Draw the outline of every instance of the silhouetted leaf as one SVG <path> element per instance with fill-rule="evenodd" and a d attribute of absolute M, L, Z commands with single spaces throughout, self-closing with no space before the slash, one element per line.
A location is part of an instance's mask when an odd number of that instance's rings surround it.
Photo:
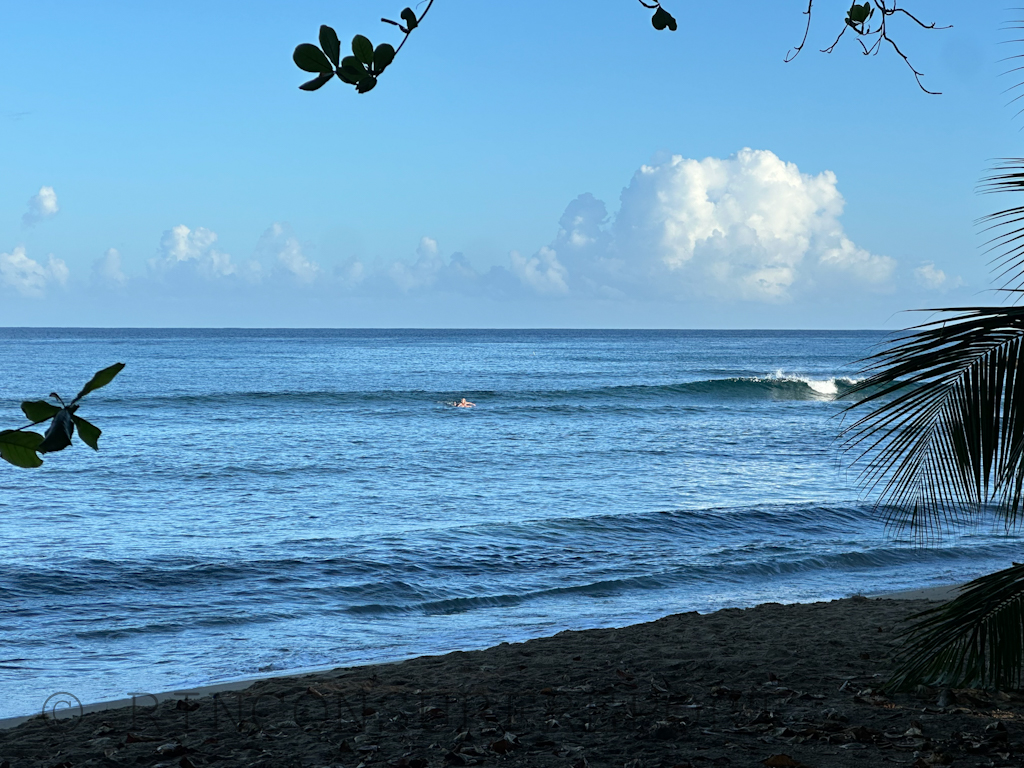
<path fill-rule="evenodd" d="M 72 415 L 73 422 L 77 426 L 79 437 L 89 446 L 98 451 L 98 440 L 102 433 L 100 429 L 86 420 L 76 415 Z"/>
<path fill-rule="evenodd" d="M 655 29 L 660 30 L 667 28 L 673 31 L 677 31 L 677 23 L 674 17 L 660 6 L 653 15 L 652 22 Z"/>
<path fill-rule="evenodd" d="M 396 53 L 394 47 L 387 43 L 383 43 L 376 48 L 373 57 L 373 66 L 375 73 L 380 74 L 394 60 Z"/>
<path fill-rule="evenodd" d="M 401 11 L 401 17 L 406 23 L 406 27 L 408 31 L 411 31 L 418 26 L 418 21 L 415 13 L 411 8 L 407 7 Z"/>
<path fill-rule="evenodd" d="M 896 690 L 910 688 L 919 683 L 941 685 L 952 688 L 973 687 L 1018 688 L 1024 668 L 1024 566 L 1015 563 L 1012 567 L 983 576 L 961 587 L 959 595 L 952 600 L 937 607 L 915 615 L 916 622 L 903 632 L 905 642 L 897 654 L 898 667 L 889 682 L 890 687 Z"/>
<path fill-rule="evenodd" d="M 854 3 L 848 12 L 847 23 L 852 26 L 862 24 L 868 20 L 873 13 L 873 9 L 869 3 L 865 2 L 862 6 Z"/>
<path fill-rule="evenodd" d="M 16 466 L 23 468 L 34 468 L 42 465 L 42 461 L 36 453 L 37 448 L 44 438 L 36 432 L 5 430 L 0 432 L 0 458 Z"/>
<path fill-rule="evenodd" d="M 342 61 L 339 76 L 343 81 L 351 85 L 355 85 L 368 74 L 362 63 L 354 56 L 346 56 Z"/>
<path fill-rule="evenodd" d="M 46 401 L 39 400 L 37 401 L 26 401 L 21 403 L 21 409 L 29 420 L 34 423 L 39 423 L 47 420 L 53 417 L 59 412 L 60 408 Z"/>
<path fill-rule="evenodd" d="M 356 84 L 357 90 L 360 93 L 365 93 L 373 89 L 377 83 L 377 79 L 372 76 L 366 76 Z"/>
<path fill-rule="evenodd" d="M 315 73 L 324 73 L 332 71 L 332 65 L 322 50 L 316 46 L 308 43 L 304 43 L 297 46 L 293 54 L 293 60 L 297 66 L 305 71 Z"/>
<path fill-rule="evenodd" d="M 71 410 L 63 407 L 54 417 L 41 442 L 35 449 L 40 453 L 56 452 L 62 450 L 70 445 L 72 436 L 75 428 Z"/>
<path fill-rule="evenodd" d="M 125 366 L 125 363 L 116 363 L 96 373 L 84 387 L 72 402 L 76 402 L 89 393 L 110 383 Z"/>
<path fill-rule="evenodd" d="M 341 61 L 341 65 L 342 69 L 347 67 L 361 72 L 365 72 L 365 67 L 361 61 L 354 55 L 344 57 Z"/>
<path fill-rule="evenodd" d="M 334 75 L 334 73 L 324 73 L 315 78 L 300 85 L 299 88 L 306 91 L 314 91 L 320 88 L 329 81 Z"/>
<path fill-rule="evenodd" d="M 334 29 L 323 24 L 320 28 L 319 39 L 321 48 L 334 66 L 338 66 L 340 54 L 340 41 Z"/>
<path fill-rule="evenodd" d="M 369 39 L 361 35 L 356 35 L 352 41 L 352 50 L 355 56 L 364 64 L 368 65 L 372 64 L 374 50 L 372 44 Z"/>

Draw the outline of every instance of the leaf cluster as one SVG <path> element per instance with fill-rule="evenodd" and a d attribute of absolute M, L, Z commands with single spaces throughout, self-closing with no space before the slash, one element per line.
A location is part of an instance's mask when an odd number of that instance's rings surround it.
<path fill-rule="evenodd" d="M 295 64 L 307 72 L 318 73 L 317 77 L 301 85 L 301 90 L 316 91 L 335 76 L 347 84 L 354 85 L 359 93 L 366 93 L 376 86 L 378 78 L 395 58 L 396 49 L 388 43 L 382 43 L 375 48 L 369 39 L 362 35 L 356 35 L 351 42 L 352 55 L 340 58 L 341 48 L 339 38 L 333 28 L 323 25 L 320 29 L 320 47 L 306 42 L 296 47 L 293 56 Z"/>
<path fill-rule="evenodd" d="M 375 47 L 369 39 L 362 35 L 355 35 L 351 44 L 352 55 L 341 57 L 341 45 L 336 31 L 325 24 L 320 27 L 319 46 L 309 43 L 299 44 L 293 54 L 294 63 L 302 70 L 317 74 L 315 78 L 299 86 L 301 90 L 316 91 L 336 76 L 343 82 L 354 86 L 358 93 L 366 93 L 375 87 L 379 77 L 392 62 L 411 32 L 419 26 L 422 16 L 418 18 L 412 8 L 406 7 L 401 13 L 402 23 L 387 19 L 381 19 L 385 23 L 398 27 L 406 36 L 397 49 L 389 43 L 381 43 Z"/>
<path fill-rule="evenodd" d="M 426 7 L 418 18 L 413 8 L 407 7 L 400 12 L 401 22 L 386 18 L 380 19 L 384 23 L 398 28 L 405 36 L 396 48 L 386 42 L 374 47 L 368 38 L 357 34 L 352 41 L 352 56 L 340 57 L 340 41 L 335 30 L 327 25 L 320 26 L 319 45 L 304 43 L 297 46 L 293 54 L 294 63 L 304 71 L 316 74 L 314 78 L 299 86 L 301 90 L 316 91 L 336 76 L 346 84 L 353 85 L 358 93 L 366 93 L 375 88 L 379 77 L 401 50 L 412 31 L 418 28 L 435 0 L 427 0 Z M 676 19 L 657 2 L 638 1 L 645 7 L 653 11 L 652 24 L 655 29 L 676 31 L 678 27 Z"/>
<path fill-rule="evenodd" d="M 126 365 L 117 363 L 96 373 L 70 403 L 65 404 L 56 392 L 49 395 L 58 402 L 59 406 L 44 400 L 26 401 L 21 404 L 22 411 L 30 421 L 29 425 L 18 429 L 0 431 L 0 458 L 16 466 L 24 468 L 34 468 L 42 465 L 43 461 L 38 454 L 61 451 L 71 444 L 73 434 L 77 428 L 80 439 L 95 450 L 99 450 L 98 443 L 102 431 L 92 423 L 77 415 L 80 400 L 88 394 L 109 384 Z M 47 422 L 51 422 L 43 435 L 30 428 Z"/>

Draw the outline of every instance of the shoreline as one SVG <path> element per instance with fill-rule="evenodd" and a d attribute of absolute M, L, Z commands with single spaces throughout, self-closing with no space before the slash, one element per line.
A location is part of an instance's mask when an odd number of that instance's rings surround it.
<path fill-rule="evenodd" d="M 246 688 L 195 699 L 171 698 L 155 706 L 99 710 L 80 717 L 34 718 L 0 733 L 0 760 L 15 768 L 52 768 L 57 765 L 265 768 L 288 766 L 423 768 L 500 764 L 505 768 L 726 768 L 769 766 L 851 768 L 895 762 L 910 765 L 1017 766 L 1024 755 L 1024 694 L 930 689 L 898 694 L 885 689 L 908 617 L 935 605 L 946 593 L 929 589 L 930 600 L 856 596 L 825 602 L 762 605 L 673 615 L 621 628 L 574 631 L 485 649 L 253 681 Z"/>
<path fill-rule="evenodd" d="M 868 597 L 898 600 L 925 600 L 935 602 L 947 602 L 958 596 L 965 584 L 953 584 L 947 585 L 894 592 L 867 595 Z"/>
<path fill-rule="evenodd" d="M 149 707 L 186 696 L 193 700 L 210 697 L 215 694 L 244 691 L 257 684 L 289 679 L 323 676 L 340 671 L 401 664 L 423 658 L 438 658 L 438 656 L 415 656 L 407 658 L 363 664 L 351 667 L 324 667 L 306 670 L 282 670 L 281 674 L 256 676 L 192 687 L 184 687 L 154 693 L 148 692 L 138 694 L 135 703 L 139 707 Z M 872 594 L 865 596 L 873 600 L 882 599 L 893 600 L 943 602 L 952 599 L 963 585 L 955 584 L 889 593 Z M 121 698 L 89 703 L 81 703 L 81 714 L 92 714 L 133 707 L 133 698 Z M 39 712 L 33 714 L 0 718 L 0 731 L 8 730 L 39 716 Z M 653 622 L 647 622 L 619 628 L 605 628 L 594 630 L 576 630 L 581 632 L 596 631 L 621 631 Z M 466 653 L 475 651 L 453 651 L 453 653 Z M 816 605 L 816 602 L 796 605 Z M 721 610 L 748 610 L 733 608 Z M 493 649 L 482 649 L 481 653 Z M 511 643 L 518 646 L 523 643 Z"/>

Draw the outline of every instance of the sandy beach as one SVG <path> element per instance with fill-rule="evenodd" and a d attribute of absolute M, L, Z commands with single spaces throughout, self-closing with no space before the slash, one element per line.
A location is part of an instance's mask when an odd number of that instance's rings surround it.
<path fill-rule="evenodd" d="M 140 698 L 135 705 L 54 718 L 36 717 L 0 733 L 0 766 L 138 766 L 382 766 L 418 768 L 475 765 L 659 768 L 707 766 L 863 766 L 884 764 L 982 766 L 1017 765 L 1024 752 L 1024 696 L 958 690 L 941 698 L 938 690 L 888 696 L 880 688 L 890 671 L 900 623 L 949 593 L 929 590 L 910 599 L 856 597 L 824 603 L 786 605 L 768 604 L 707 614 L 687 613 L 629 627 L 572 632 L 483 650 L 258 681 L 242 689 L 173 696 L 161 702 Z"/>

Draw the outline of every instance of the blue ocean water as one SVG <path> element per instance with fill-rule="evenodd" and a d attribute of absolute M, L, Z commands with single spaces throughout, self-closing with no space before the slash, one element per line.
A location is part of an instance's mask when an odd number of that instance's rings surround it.
<path fill-rule="evenodd" d="M 18 403 L 56 391 L 73 396 L 93 371 L 120 360 L 128 365 L 112 385 L 89 396 L 79 413 L 105 430 L 98 455 L 80 443 L 31 472 L 0 464 L 0 717 L 33 713 L 53 691 L 70 691 L 86 702 L 248 677 L 481 647 L 579 628 L 623 625 L 682 611 L 871 594 L 965 580 L 1018 560 L 1022 538 L 985 523 L 925 548 L 892 535 L 839 463 L 834 443 L 842 405 L 833 400 L 858 376 L 855 364 L 883 338 L 874 332 L 0 329 L 0 425 L 22 425 Z M 470 410 L 447 405 L 463 395 L 477 404 Z"/>

